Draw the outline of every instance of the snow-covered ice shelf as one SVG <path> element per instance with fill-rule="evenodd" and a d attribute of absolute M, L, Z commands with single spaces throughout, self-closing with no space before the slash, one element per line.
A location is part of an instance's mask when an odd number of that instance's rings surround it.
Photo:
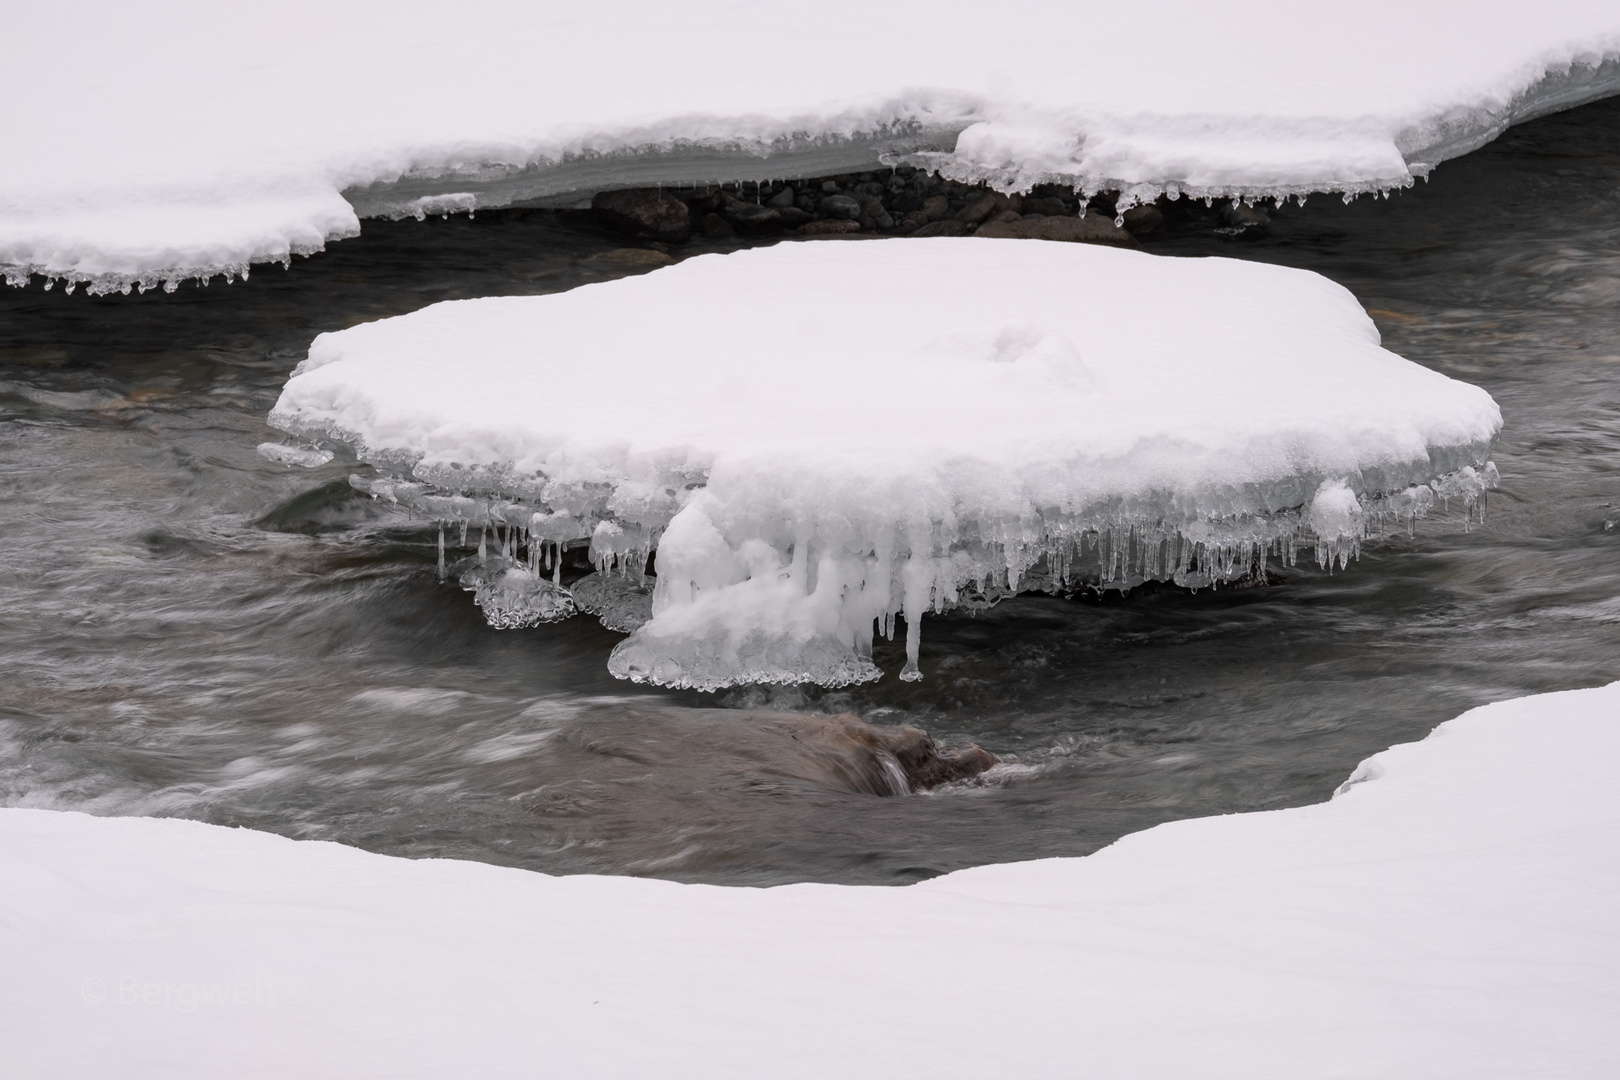
<path fill-rule="evenodd" d="M 272 425 L 381 468 L 366 489 L 451 524 L 450 543 L 478 544 L 483 557 L 470 585 L 496 626 L 567 616 L 575 607 L 553 581 L 559 545 L 588 545 L 600 571 L 627 575 L 617 592 L 593 578 L 585 606 L 632 633 L 609 662 L 621 678 L 706 689 L 746 682 L 848 683 L 878 677 L 870 658 L 872 638 L 906 617 L 909 678 L 914 678 L 922 613 L 985 604 L 1016 592 L 1169 580 L 1196 587 L 1263 574 L 1268 557 L 1292 562 L 1301 543 L 1324 565 L 1344 565 L 1370 528 L 1403 527 L 1440 497 L 1471 505 L 1495 479 L 1486 458 L 1502 419 L 1489 395 L 1382 350 L 1374 326 L 1347 290 L 1311 272 L 1223 259 L 1171 259 L 1101 247 L 1027 241 L 943 238 L 779 246 L 696 258 L 648 275 L 546 296 L 456 301 L 318 337 L 270 416 Z M 624 616 L 656 546 L 650 622 Z"/>
<path fill-rule="evenodd" d="M 841 15 L 752 0 L 721 0 L 697 10 L 652 0 L 623 0 L 606 10 L 524 0 L 467 0 L 450 8 L 417 0 L 291 0 L 259 5 L 160 0 L 136 5 L 92 1 L 11 6 L 0 39 L 0 62 L 13 96 L 0 118 L 0 267 L 13 282 L 37 272 L 102 290 L 238 272 L 356 233 L 359 216 L 442 212 L 521 203 L 569 202 L 606 188 L 827 174 L 903 159 L 1014 189 L 1047 180 L 1126 191 L 1126 202 L 1163 193 L 1244 197 L 1392 189 L 1495 136 L 1507 124 L 1620 89 L 1620 7 L 1611 0 L 1546 0 L 1527 10 L 1452 0 L 1368 0 L 1351 10 L 1326 7 L 1241 17 L 1192 0 L 1167 0 L 1141 12 L 1089 0 L 1005 0 L 992 11 L 956 0 L 926 6 L 882 0 Z"/>
<path fill-rule="evenodd" d="M 1365 762 L 1331 802 L 1304 808 L 1181 821 L 1132 835 L 1089 857 L 983 867 L 900 888 L 805 885 L 750 890 L 598 876 L 558 878 L 473 863 L 407 860 L 179 820 L 109 819 L 23 808 L 0 810 L 0 1072 L 7 1076 L 222 1077 L 737 1077 L 1054 1076 L 1275 1080 L 1327 1077 L 1607 1080 L 1620 1056 L 1620 785 L 1620 684 L 1485 706 Z"/>

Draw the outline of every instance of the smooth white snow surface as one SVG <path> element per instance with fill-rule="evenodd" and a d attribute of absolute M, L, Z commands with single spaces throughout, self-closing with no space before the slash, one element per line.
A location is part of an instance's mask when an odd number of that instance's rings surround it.
<path fill-rule="evenodd" d="M 870 659 L 873 634 L 907 618 L 908 677 L 915 677 L 920 615 L 1032 590 L 1170 579 L 1194 587 L 1241 579 L 1305 542 L 1323 564 L 1345 564 L 1369 527 L 1421 514 L 1441 494 L 1470 502 L 1495 480 L 1484 459 L 1502 420 L 1490 395 L 1382 350 L 1373 324 L 1347 290 L 1312 272 L 1233 260 L 1164 258 L 1099 246 L 1032 241 L 942 238 L 786 245 L 694 259 L 647 275 L 546 296 L 456 301 L 318 337 L 270 416 L 271 424 L 312 440 L 339 443 L 386 473 L 366 488 L 463 528 L 495 525 L 505 601 L 480 577 L 481 601 L 510 613 L 522 593 L 548 612 L 565 614 L 543 577 L 558 544 L 590 545 L 597 564 L 638 576 L 657 545 L 652 619 L 616 650 L 610 667 L 623 678 L 707 689 L 743 682 L 847 683 L 878 677 Z"/>
<path fill-rule="evenodd" d="M 356 233 L 359 215 L 424 213 L 584 195 L 604 188 L 826 174 L 902 158 L 1013 189 L 1048 180 L 1127 190 L 1127 201 L 1169 190 L 1203 197 L 1370 191 L 1403 186 L 1441 160 L 1476 147 L 1513 121 L 1620 90 L 1620 7 L 1611 0 L 1545 0 L 1531 8 L 1453 0 L 1381 0 L 1241 16 L 1192 0 L 1168 0 L 1139 11 L 1089 0 L 1005 0 L 991 9 L 957 0 L 919 5 L 880 0 L 843 12 L 745 0 L 691 6 L 644 0 L 592 7 L 520 0 L 471 0 L 451 6 L 414 0 L 284 0 L 259 4 L 161 0 L 136 5 L 90 0 L 75 4 L 8 4 L 0 56 L 10 92 L 0 125 L 0 265 L 14 282 L 34 271 L 101 290 L 237 272 Z"/>
<path fill-rule="evenodd" d="M 1092 856 L 976 868 L 904 888 L 805 885 L 749 890 L 597 876 L 556 878 L 473 863 L 406 860 L 178 820 L 116 819 L 17 808 L 0 811 L 0 1075 L 35 1078 L 346 1077 L 1030 1077 L 1446 1080 L 1610 1078 L 1620 1054 L 1620 683 L 1485 706 L 1366 761 L 1331 802 L 1304 808 L 1182 821 L 1133 835 Z"/>

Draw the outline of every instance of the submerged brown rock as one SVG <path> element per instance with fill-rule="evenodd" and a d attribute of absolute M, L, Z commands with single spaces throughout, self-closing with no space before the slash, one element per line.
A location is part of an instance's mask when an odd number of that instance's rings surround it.
<path fill-rule="evenodd" d="M 973 235 L 996 238 L 1029 239 L 1108 244 L 1127 247 L 1138 247 L 1136 239 L 1124 228 L 1115 225 L 1113 219 L 1095 212 L 1083 217 L 1033 217 L 1010 221 L 996 220 L 988 222 Z"/>
<path fill-rule="evenodd" d="M 677 243 L 685 241 L 691 234 L 692 224 L 690 212 L 686 203 L 656 189 L 625 189 L 598 193 L 592 200 L 592 210 L 603 223 L 616 230 L 636 237 Z"/>
<path fill-rule="evenodd" d="M 800 747 L 799 761 L 821 767 L 809 770 L 823 775 L 802 778 L 834 781 L 837 786 L 881 796 L 915 793 L 979 775 L 998 762 L 998 758 L 974 744 L 942 750 L 928 733 L 910 724 L 892 728 L 875 726 L 849 714 L 822 716 L 791 714 L 768 715 L 758 718 L 769 726 L 777 727 Z"/>

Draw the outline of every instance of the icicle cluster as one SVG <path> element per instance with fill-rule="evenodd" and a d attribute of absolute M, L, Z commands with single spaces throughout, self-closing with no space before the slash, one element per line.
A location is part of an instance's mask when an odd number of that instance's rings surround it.
<path fill-rule="evenodd" d="M 1346 477 L 1323 480 L 1305 504 L 1273 513 L 1174 519 L 1142 513 L 1107 516 L 1048 511 L 1012 520 L 969 520 L 947 529 L 942 522 L 794 522 L 733 507 L 699 485 L 653 510 L 645 499 L 592 496 L 576 486 L 529 487 L 553 495 L 560 504 L 454 491 L 416 480 L 351 477 L 354 487 L 439 520 L 440 572 L 472 591 L 491 625 L 504 630 L 564 619 L 580 611 L 598 614 L 608 628 L 631 633 L 610 658 L 610 671 L 633 681 L 707 690 L 744 683 L 812 682 L 835 687 L 880 677 L 871 657 L 876 635 L 892 639 L 900 616 L 906 625 L 904 681 L 922 678 L 918 665 L 922 615 L 983 609 L 1020 592 L 1067 594 L 1082 589 L 1129 589 L 1154 580 L 1194 589 L 1265 579 L 1271 560 L 1292 567 L 1306 550 L 1323 569 L 1342 569 L 1355 559 L 1371 530 L 1396 522 L 1410 527 L 1439 501 L 1457 500 L 1483 520 L 1485 492 L 1498 482 L 1494 464 L 1487 463 L 1393 492 L 1357 492 Z M 597 571 L 566 589 L 561 580 L 563 553 L 584 547 Z M 446 563 L 446 525 L 455 545 L 478 554 Z M 615 515 L 609 504 L 637 511 L 634 521 Z M 655 548 L 659 559 L 656 579 L 646 573 Z"/>
<path fill-rule="evenodd" d="M 471 592 L 492 628 L 517 629 L 565 619 L 581 611 L 598 615 L 608 628 L 628 633 L 646 621 L 651 591 L 644 574 L 657 537 L 638 525 L 625 525 L 591 516 L 535 508 L 533 503 L 445 492 L 426 483 L 382 476 L 373 478 L 351 475 L 350 485 L 375 498 L 383 498 L 435 519 L 438 525 L 438 567 L 441 580 L 452 576 Z M 584 545 L 598 572 L 568 590 L 560 584 L 564 551 Z M 466 550 L 476 535 L 476 555 L 447 563 L 445 527 L 452 529 L 453 544 Z"/>

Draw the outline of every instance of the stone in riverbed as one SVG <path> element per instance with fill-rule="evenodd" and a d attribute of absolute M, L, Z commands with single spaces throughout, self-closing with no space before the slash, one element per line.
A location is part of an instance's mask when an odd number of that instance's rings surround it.
<path fill-rule="evenodd" d="M 706 189 L 699 191 L 675 192 L 675 196 L 686 203 L 692 215 L 697 216 L 705 213 L 717 211 L 723 206 L 727 198 L 726 193 L 718 189 Z"/>
<path fill-rule="evenodd" d="M 667 252 L 651 248 L 620 248 L 590 256 L 586 261 L 596 267 L 608 266 L 617 269 L 646 269 L 670 264 L 675 261 Z"/>
<path fill-rule="evenodd" d="M 691 235 L 691 214 L 686 203 L 657 189 L 626 189 L 598 193 L 592 200 L 592 209 L 598 219 L 611 228 L 640 237 L 669 242 L 682 242 Z"/>
<path fill-rule="evenodd" d="M 789 186 L 784 188 L 765 202 L 766 206 L 779 209 L 794 206 L 796 197 L 795 189 Z"/>
<path fill-rule="evenodd" d="M 914 230 L 910 235 L 917 237 L 949 236 L 956 237 L 969 235 L 973 231 L 972 226 L 966 222 L 955 219 L 932 220 Z"/>
<path fill-rule="evenodd" d="M 735 201 L 728 204 L 722 212 L 723 216 L 734 225 L 747 230 L 759 230 L 781 222 L 782 215 L 778 209 L 754 203 L 742 201 Z"/>
<path fill-rule="evenodd" d="M 700 231 L 705 238 L 714 239 L 725 239 L 734 237 L 736 233 L 732 225 L 717 213 L 709 213 L 704 215 L 700 224 Z"/>
<path fill-rule="evenodd" d="M 1270 218 L 1267 212 L 1258 207 L 1235 202 L 1222 209 L 1221 217 L 1227 229 L 1221 230 L 1232 234 L 1247 232 L 1259 233 L 1269 228 Z"/>
<path fill-rule="evenodd" d="M 921 196 L 912 190 L 906 189 L 889 196 L 888 205 L 891 213 L 902 215 L 906 215 L 920 210 L 923 204 Z"/>
<path fill-rule="evenodd" d="M 1008 208 L 1008 198 L 998 192 L 987 192 L 972 200 L 957 213 L 956 218 L 970 225 L 978 224 L 1000 213 Z"/>
<path fill-rule="evenodd" d="M 836 218 L 854 221 L 862 214 L 862 206 L 859 200 L 852 196 L 841 194 L 832 194 L 821 200 L 820 207 L 821 212 L 829 218 Z"/>
<path fill-rule="evenodd" d="M 922 730 L 908 725 L 886 735 L 886 748 L 899 762 L 913 792 L 931 789 L 943 784 L 972 778 L 986 771 L 999 761 L 996 757 L 975 744 L 941 751 L 932 737 Z"/>
<path fill-rule="evenodd" d="M 1133 207 L 1122 214 L 1125 228 L 1135 234 L 1140 235 L 1156 231 L 1163 223 L 1163 212 L 1152 203 Z"/>
<path fill-rule="evenodd" d="M 1037 214 L 1051 217 L 1066 216 L 1075 212 L 1059 198 L 1047 196 L 1041 197 L 1030 196 L 1023 199 L 1023 211 L 1024 215 Z"/>
<path fill-rule="evenodd" d="M 1039 217 L 1007 222 L 986 222 L 974 235 L 991 238 L 1037 239 L 1059 241 L 1106 244 L 1125 247 L 1137 247 L 1137 240 L 1125 229 L 1114 225 L 1113 220 L 1100 213 L 1092 213 L 1084 217 Z"/>
<path fill-rule="evenodd" d="M 814 763 L 822 778 L 843 789 L 880 796 L 895 796 L 930 790 L 943 784 L 969 779 L 986 771 L 999 760 L 973 743 L 943 751 L 925 731 L 908 725 L 895 728 L 877 727 L 849 713 L 823 717 L 810 715 L 766 714 L 754 722 L 774 722 L 799 748 L 807 764 Z"/>
<path fill-rule="evenodd" d="M 922 200 L 921 209 L 929 221 L 943 220 L 949 216 L 949 200 L 944 194 L 936 194 Z"/>
<path fill-rule="evenodd" d="M 799 226 L 796 232 L 808 236 L 858 233 L 861 228 L 857 221 L 832 218 L 811 221 Z"/>

